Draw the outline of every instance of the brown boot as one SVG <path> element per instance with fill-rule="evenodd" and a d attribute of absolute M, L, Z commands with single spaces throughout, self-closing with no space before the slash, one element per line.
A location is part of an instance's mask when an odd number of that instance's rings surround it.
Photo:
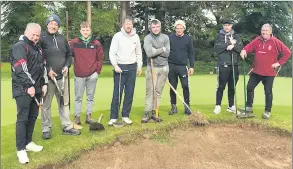
<path fill-rule="evenodd" d="M 150 119 L 151 113 L 150 111 L 146 111 L 144 114 L 144 116 L 142 120 L 141 119 L 141 123 L 148 123 L 148 122 L 151 118 Z"/>
<path fill-rule="evenodd" d="M 89 124 L 93 122 L 92 118 L 91 113 L 90 113 L 86 115 L 86 124 Z"/>
<path fill-rule="evenodd" d="M 81 124 L 80 117 L 79 116 L 75 116 L 75 118 L 74 122 L 79 125 Z"/>

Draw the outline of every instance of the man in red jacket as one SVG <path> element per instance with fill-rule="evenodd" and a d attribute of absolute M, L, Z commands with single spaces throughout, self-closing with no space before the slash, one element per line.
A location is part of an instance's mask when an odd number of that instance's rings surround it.
<path fill-rule="evenodd" d="M 70 43 L 70 45 L 74 54 L 74 68 L 75 78 L 74 82 L 75 86 L 75 123 L 81 125 L 80 118 L 80 114 L 82 106 L 82 98 L 86 88 L 87 99 L 86 112 L 87 114 L 85 123 L 89 124 L 92 120 L 91 114 L 92 114 L 94 102 L 94 96 L 98 77 L 101 71 L 102 67 L 103 57 L 104 59 L 103 49 L 101 44 L 95 37 L 91 35 L 91 27 L 89 22 L 83 22 L 80 24 L 81 30 L 80 28 L 81 37 L 73 39 Z"/>
<path fill-rule="evenodd" d="M 264 24 L 261 29 L 261 36 L 257 37 L 251 42 L 244 47 L 240 54 L 243 60 L 248 56 L 246 54 L 255 53 L 254 60 L 252 67 L 252 72 L 249 80 L 247 86 L 247 102 L 246 113 L 240 114 L 240 117 L 254 116 L 253 113 L 252 107 L 254 96 L 254 90 L 261 80 L 262 84 L 263 82 L 265 93 L 265 111 L 262 116 L 265 120 L 271 117 L 271 111 L 273 96 L 272 90 L 273 86 L 273 82 L 276 75 L 276 72 L 279 66 L 285 64 L 290 57 L 291 53 L 288 47 L 283 44 L 280 40 L 272 36 L 272 27 L 268 24 Z M 278 60 L 278 54 L 282 55 Z"/>

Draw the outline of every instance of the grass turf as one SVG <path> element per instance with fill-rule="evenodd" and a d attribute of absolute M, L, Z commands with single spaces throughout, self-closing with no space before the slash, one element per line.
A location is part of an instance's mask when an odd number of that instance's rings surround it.
<path fill-rule="evenodd" d="M 179 112 L 176 116 L 168 116 L 169 104 L 169 89 L 166 83 L 160 108 L 160 115 L 165 121 L 160 124 L 148 123 L 150 124 L 141 124 L 140 120 L 143 115 L 145 91 L 145 77 L 140 77 L 137 79 L 133 106 L 131 113 L 131 118 L 135 123 L 131 126 L 127 126 L 120 129 L 111 128 L 106 125 L 109 118 L 109 110 L 112 96 L 113 86 L 113 79 L 111 78 L 112 70 L 111 66 L 105 66 L 98 82 L 95 97 L 94 113 L 93 116 L 97 119 L 102 112 L 104 115 L 102 122 L 105 126 L 106 130 L 102 132 L 89 132 L 87 125 L 82 125 L 85 127 L 82 131 L 82 135 L 78 136 L 61 136 L 61 126 L 57 111 L 56 100 L 53 100 L 52 110 L 53 116 L 53 120 L 52 139 L 44 141 L 41 138 L 41 129 L 40 120 L 37 121 L 33 138 L 33 141 L 44 146 L 44 150 L 39 153 L 29 153 L 30 162 L 27 166 L 19 165 L 16 157 L 15 138 L 16 104 L 11 95 L 11 83 L 9 71 L 6 64 L 2 68 L 1 84 L 1 130 L 2 134 L 1 141 L 1 155 L 2 161 L 1 168 L 35 168 L 47 164 L 54 164 L 67 161 L 79 154 L 84 150 L 92 149 L 96 145 L 103 145 L 111 143 L 118 136 L 122 134 L 133 133 L 139 133 L 145 130 L 157 130 L 166 128 L 172 125 L 184 122 L 186 117 L 183 114 L 183 107 L 178 98 Z M 264 108 L 264 94 L 262 84 L 257 87 L 255 93 L 255 103 L 254 110 L 257 116 L 252 120 L 258 123 L 266 124 L 272 127 L 277 127 L 292 132 L 292 118 L 291 109 L 292 98 L 291 93 L 292 79 L 277 77 L 274 84 L 274 99 L 271 119 L 267 121 L 261 120 L 261 114 Z M 191 105 L 194 110 L 200 110 L 205 116 L 214 121 L 238 121 L 231 114 L 226 112 L 227 102 L 226 90 L 223 99 L 222 113 L 219 116 L 212 113 L 214 107 L 217 77 L 214 75 L 195 75 L 190 78 Z M 237 88 L 237 98 L 239 107 L 244 106 L 243 85 L 243 78 L 241 75 Z M 74 90 L 73 78 L 71 81 L 71 106 L 72 104 L 71 113 L 73 113 L 74 107 Z M 84 122 L 85 116 L 83 111 L 82 116 L 82 122 Z M 178 87 L 178 91 L 182 95 L 181 87 Z M 85 104 L 83 104 L 83 110 L 85 110 Z"/>

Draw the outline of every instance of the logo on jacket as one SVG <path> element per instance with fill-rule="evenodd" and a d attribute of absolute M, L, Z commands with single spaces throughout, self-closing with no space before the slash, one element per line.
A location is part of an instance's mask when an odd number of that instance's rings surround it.
<path fill-rule="evenodd" d="M 269 44 L 268 50 L 271 50 L 272 46 L 270 45 Z"/>

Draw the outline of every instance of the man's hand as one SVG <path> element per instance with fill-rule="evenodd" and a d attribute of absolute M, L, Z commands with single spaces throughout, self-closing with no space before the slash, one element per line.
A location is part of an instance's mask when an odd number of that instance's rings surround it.
<path fill-rule="evenodd" d="M 122 72 L 121 68 L 117 65 L 115 65 L 114 68 L 116 73 L 122 73 Z"/>
<path fill-rule="evenodd" d="M 53 80 L 56 75 L 57 77 L 57 74 L 51 69 L 49 73 L 49 77 Z"/>
<path fill-rule="evenodd" d="M 230 39 L 230 41 L 231 45 L 235 45 L 237 41 L 235 40 L 237 39 L 233 39 L 233 37 L 228 38 Z"/>
<path fill-rule="evenodd" d="M 242 50 L 240 54 L 241 57 L 244 61 L 247 56 L 247 54 L 245 50 Z"/>
<path fill-rule="evenodd" d="M 66 77 L 68 73 L 68 67 L 66 65 L 64 68 L 63 66 L 62 73 L 65 77 Z"/>
<path fill-rule="evenodd" d="M 142 68 L 138 68 L 137 73 L 138 76 L 141 76 L 142 72 Z"/>
<path fill-rule="evenodd" d="M 45 96 L 47 92 L 47 85 L 45 85 L 42 87 L 42 91 L 44 97 Z"/>
<path fill-rule="evenodd" d="M 227 50 L 232 50 L 234 47 L 234 45 L 229 45 L 227 48 Z"/>
<path fill-rule="evenodd" d="M 188 73 L 189 76 L 193 74 L 194 73 L 194 69 L 193 68 L 189 68 Z"/>
<path fill-rule="evenodd" d="M 35 88 L 33 86 L 27 89 L 27 93 L 32 97 L 36 96 L 35 95 Z"/>
<path fill-rule="evenodd" d="M 281 65 L 277 62 L 273 64 L 272 63 L 272 68 L 276 69 Z"/>

